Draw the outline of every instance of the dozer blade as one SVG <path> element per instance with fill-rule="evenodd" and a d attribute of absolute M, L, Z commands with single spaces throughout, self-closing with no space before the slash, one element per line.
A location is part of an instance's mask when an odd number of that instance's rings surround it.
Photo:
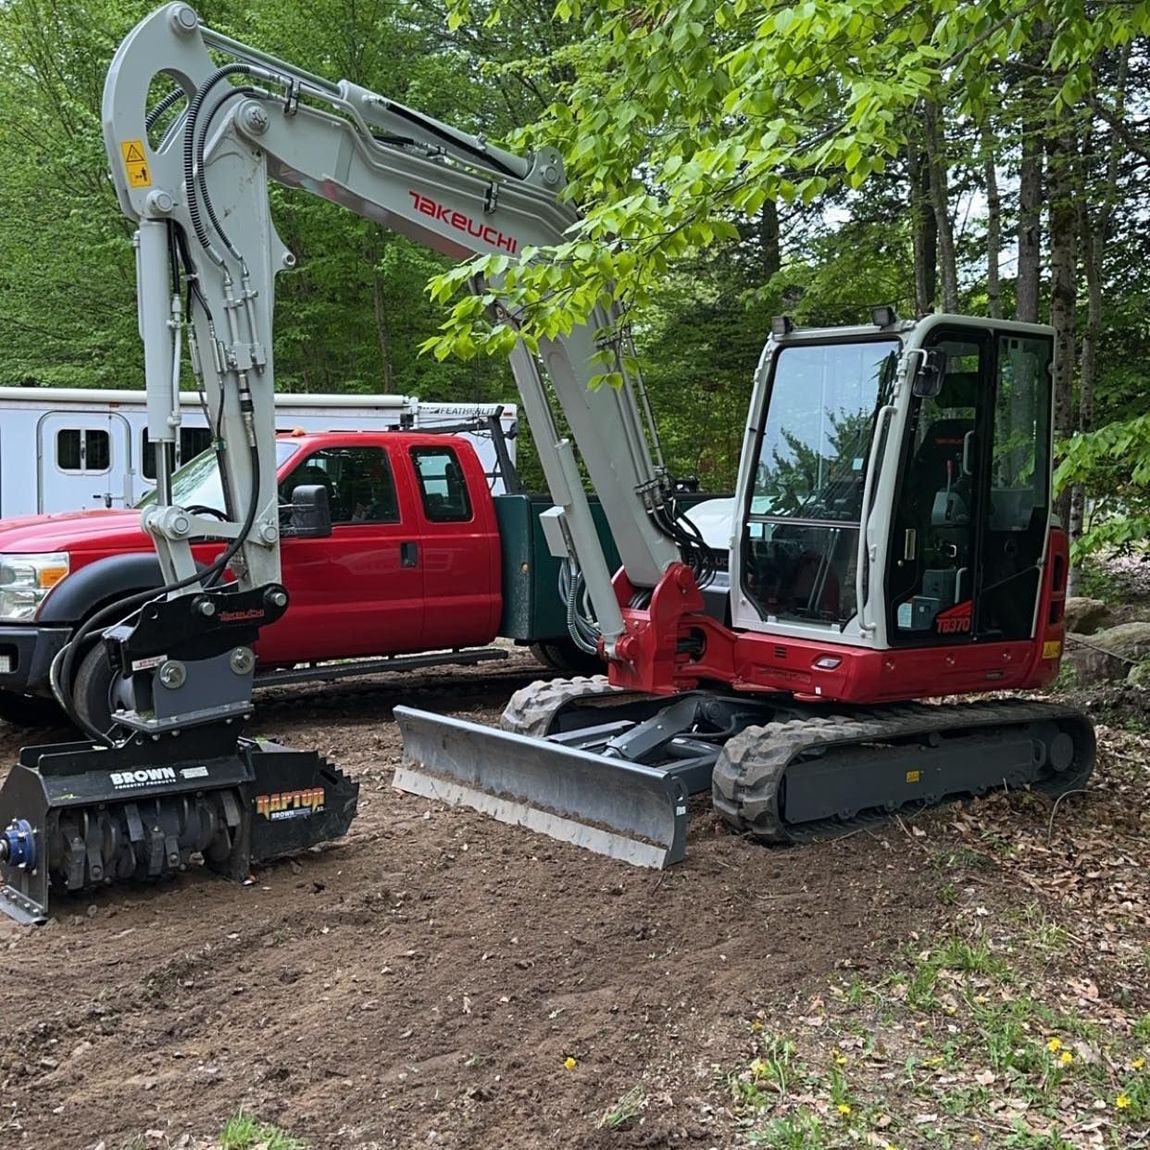
<path fill-rule="evenodd" d="M 359 786 L 313 752 L 299 752 L 237 738 L 231 729 L 220 731 L 205 727 L 156 741 L 139 737 L 111 749 L 80 742 L 25 748 L 0 791 L 0 912 L 25 924 L 47 919 L 49 893 L 89 891 L 120 880 L 165 878 L 200 862 L 236 881 L 248 877 L 250 866 L 345 834 L 355 813 Z"/>
<path fill-rule="evenodd" d="M 394 712 L 403 739 L 404 763 L 395 771 L 395 788 L 452 805 L 465 805 L 501 820 L 636 865 L 660 869 L 681 860 L 686 853 L 687 791 L 682 780 L 662 770 L 470 722 L 400 706 Z"/>

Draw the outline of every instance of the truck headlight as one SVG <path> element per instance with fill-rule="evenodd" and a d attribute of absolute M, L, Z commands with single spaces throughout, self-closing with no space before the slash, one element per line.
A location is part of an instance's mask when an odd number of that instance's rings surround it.
<path fill-rule="evenodd" d="M 0 619 L 15 620 L 32 620 L 50 590 L 69 573 L 70 559 L 68 553 L 37 553 L 33 554 L 0 554 Z"/>

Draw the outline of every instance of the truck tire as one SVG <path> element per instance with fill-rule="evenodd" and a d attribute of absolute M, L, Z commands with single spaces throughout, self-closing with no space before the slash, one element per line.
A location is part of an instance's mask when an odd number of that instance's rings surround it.
<path fill-rule="evenodd" d="M 14 726 L 23 727 L 48 727 L 68 723 L 63 710 L 55 699 L 39 696 L 24 695 L 8 691 L 0 691 L 0 719 Z"/>
<path fill-rule="evenodd" d="M 73 686 L 73 705 L 78 715 L 98 731 L 106 733 L 113 724 L 114 694 L 121 680 L 119 672 L 113 669 L 104 642 L 96 642 L 82 658 Z"/>
<path fill-rule="evenodd" d="M 566 676 L 591 676 L 604 674 L 607 665 L 596 655 L 585 652 L 577 646 L 573 640 L 565 638 L 543 641 L 532 644 L 530 649 L 537 660 L 550 669 Z"/>

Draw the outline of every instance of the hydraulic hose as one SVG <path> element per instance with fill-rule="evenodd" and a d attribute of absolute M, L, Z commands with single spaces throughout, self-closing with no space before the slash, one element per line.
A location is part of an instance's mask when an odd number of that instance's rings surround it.
<path fill-rule="evenodd" d="M 188 214 L 197 238 L 201 245 L 216 263 L 222 263 L 222 259 L 211 243 L 201 217 L 197 188 L 195 139 L 197 120 L 206 97 L 215 86 L 230 75 L 251 74 L 253 70 L 250 65 L 237 63 L 223 66 L 214 72 L 197 91 L 189 106 L 184 135 L 183 164 Z"/>

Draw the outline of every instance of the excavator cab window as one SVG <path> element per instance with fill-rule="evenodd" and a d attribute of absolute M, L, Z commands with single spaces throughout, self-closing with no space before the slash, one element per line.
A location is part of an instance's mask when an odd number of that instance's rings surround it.
<path fill-rule="evenodd" d="M 878 410 L 890 400 L 900 346 L 897 340 L 880 340 L 785 346 L 776 354 L 759 448 L 756 475 L 744 530 L 746 535 L 742 580 L 744 590 L 764 619 L 811 621 L 842 626 L 856 614 L 855 569 L 866 467 Z"/>

